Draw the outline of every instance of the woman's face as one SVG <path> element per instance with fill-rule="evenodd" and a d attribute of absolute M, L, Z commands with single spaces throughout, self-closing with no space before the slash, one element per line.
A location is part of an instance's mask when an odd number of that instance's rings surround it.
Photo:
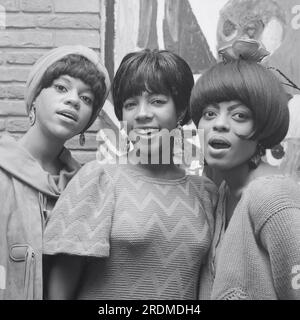
<path fill-rule="evenodd" d="M 35 126 L 39 126 L 42 131 L 52 136 L 61 140 L 67 140 L 83 131 L 91 117 L 93 109 L 94 95 L 89 85 L 85 84 L 82 80 L 67 75 L 63 75 L 56 79 L 55 79 L 50 87 L 43 89 L 37 98 L 35 103 L 36 109 L 36 117 Z"/>
<path fill-rule="evenodd" d="M 143 92 L 141 95 L 132 97 L 128 99 L 124 102 L 122 111 L 123 121 L 126 121 L 127 125 L 127 130 L 129 134 L 129 139 L 133 138 L 136 142 L 138 137 L 138 146 L 141 154 L 148 155 L 146 156 L 157 154 L 161 148 L 160 140 L 165 138 L 169 139 L 168 134 L 176 127 L 177 121 L 177 116 L 175 104 L 171 96 L 155 93 Z M 167 157 L 170 159 L 170 151 L 165 149 L 162 151 L 168 153 Z"/>
<path fill-rule="evenodd" d="M 246 139 L 240 136 L 248 136 L 254 131 L 254 123 L 252 111 L 240 102 L 238 101 L 229 101 L 208 105 L 204 110 L 198 126 L 199 129 L 204 129 L 204 152 L 205 158 L 209 166 L 222 171 L 234 169 L 236 167 L 246 163 L 256 151 L 257 141 Z"/>

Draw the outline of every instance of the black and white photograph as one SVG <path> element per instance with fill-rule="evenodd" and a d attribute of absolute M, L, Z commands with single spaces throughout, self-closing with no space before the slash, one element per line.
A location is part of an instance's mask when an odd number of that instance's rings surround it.
<path fill-rule="evenodd" d="M 0 0 L 0 300 L 89 300 L 98 301 L 93 316 L 128 318 L 149 316 L 200 317 L 206 301 L 227 300 L 300 300 L 300 0 Z"/>

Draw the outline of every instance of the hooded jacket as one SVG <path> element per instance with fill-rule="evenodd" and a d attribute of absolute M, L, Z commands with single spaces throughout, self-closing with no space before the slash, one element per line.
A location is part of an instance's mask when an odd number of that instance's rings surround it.
<path fill-rule="evenodd" d="M 43 299 L 42 270 L 43 230 L 50 212 L 59 196 L 70 180 L 80 167 L 79 163 L 73 159 L 70 152 L 66 149 L 61 152 L 60 159 L 64 166 L 59 175 L 54 176 L 43 170 L 38 162 L 27 150 L 23 148 L 10 136 L 5 135 L 0 138 L 0 299 Z"/>

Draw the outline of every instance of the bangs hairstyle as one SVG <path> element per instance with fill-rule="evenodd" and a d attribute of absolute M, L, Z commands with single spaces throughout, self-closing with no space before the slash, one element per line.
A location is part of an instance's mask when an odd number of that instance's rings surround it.
<path fill-rule="evenodd" d="M 52 64 L 46 71 L 42 78 L 39 90 L 37 96 L 41 91 L 42 89 L 50 87 L 52 85 L 53 81 L 63 75 L 68 75 L 72 77 L 77 78 L 84 82 L 85 84 L 89 85 L 94 95 L 94 99 L 93 108 L 97 110 L 99 106 L 102 106 L 106 91 L 105 76 L 97 70 L 95 65 L 90 61 L 86 58 L 77 54 L 71 54 Z"/>
<path fill-rule="evenodd" d="M 272 148 L 283 140 L 288 130 L 289 123 L 288 96 L 276 76 L 269 70 L 257 63 L 243 60 L 238 60 L 233 62 L 227 63 L 220 62 L 209 69 L 198 79 L 192 91 L 190 105 L 191 115 L 194 123 L 198 126 L 204 108 L 211 104 L 234 100 L 238 100 L 252 111 L 254 119 L 254 133 L 247 139 L 257 140 L 266 148 Z"/>
<path fill-rule="evenodd" d="M 171 96 L 174 102 L 178 116 L 184 113 L 184 117 L 181 124 L 186 124 L 191 119 L 188 111 L 190 95 L 194 84 L 193 74 L 189 66 L 182 58 L 175 54 L 164 50 L 154 50 L 147 49 L 140 51 L 127 54 L 123 59 L 115 75 L 112 86 L 112 93 L 114 104 L 115 113 L 120 122 L 122 119 L 122 111 L 124 102 L 129 98 L 140 95 L 144 92 Z"/>

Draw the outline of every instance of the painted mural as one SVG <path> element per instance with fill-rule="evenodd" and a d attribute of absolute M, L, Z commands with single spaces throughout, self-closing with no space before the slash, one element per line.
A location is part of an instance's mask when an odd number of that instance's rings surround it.
<path fill-rule="evenodd" d="M 192 7 L 190 1 L 186 0 L 117 0 L 115 10 L 116 23 L 115 30 L 115 49 L 114 53 L 115 61 L 115 71 L 123 56 L 128 52 L 145 48 L 157 48 L 170 50 L 177 53 L 187 60 L 195 74 L 199 74 L 216 61 L 215 57 L 210 47 L 195 15 Z"/>
<path fill-rule="evenodd" d="M 299 0 L 190 0 L 114 0 L 114 5 L 107 14 L 107 19 L 114 19 L 114 28 L 111 32 L 113 39 L 112 52 L 108 52 L 106 59 L 113 59 L 109 62 L 114 72 L 126 53 L 144 48 L 151 48 L 168 49 L 181 55 L 190 65 L 196 78 L 207 68 L 220 59 L 217 51 L 231 44 L 238 39 L 248 38 L 258 40 L 270 54 L 261 62 L 272 68 L 281 81 L 286 84 L 286 90 L 291 96 L 290 105 L 291 123 L 289 132 L 284 142 L 272 150 L 268 150 L 266 160 L 274 165 L 279 166 L 287 172 L 292 173 L 300 179 L 300 89 L 300 63 L 299 59 L 300 47 L 300 4 Z"/>
<path fill-rule="evenodd" d="M 285 86 L 286 91 L 291 94 L 291 99 L 289 103 L 290 115 L 290 128 L 287 136 L 284 142 L 272 149 L 267 151 L 267 161 L 274 165 L 280 166 L 283 170 L 296 176 L 300 182 L 300 73 L 300 63 L 299 59 L 300 47 L 300 3 L 296 0 L 281 1 L 277 0 L 229 0 L 220 11 L 216 34 L 217 38 L 217 51 L 231 44 L 238 39 L 247 38 L 258 40 L 262 44 L 269 54 L 264 59 L 262 63 L 268 67 L 271 67 Z"/>

